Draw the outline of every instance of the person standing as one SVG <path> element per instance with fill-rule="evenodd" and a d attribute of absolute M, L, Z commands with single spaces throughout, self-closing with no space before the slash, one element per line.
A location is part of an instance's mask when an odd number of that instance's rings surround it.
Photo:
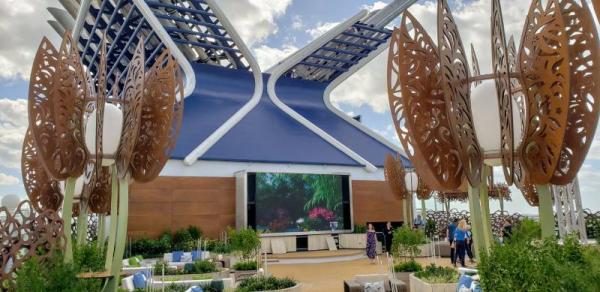
<path fill-rule="evenodd" d="M 471 225 L 467 225 L 467 231 L 466 248 L 466 252 L 470 260 L 470 263 L 474 263 L 474 256 L 472 248 L 473 244 L 473 240 L 471 228 Z"/>
<path fill-rule="evenodd" d="M 414 221 L 414 226 L 416 229 L 420 229 L 424 227 L 424 222 L 420 214 L 418 214 Z"/>
<path fill-rule="evenodd" d="M 391 223 L 391 222 L 388 221 L 386 224 L 385 229 L 385 241 L 386 251 L 391 254 L 391 250 L 393 237 L 393 227 Z"/>
<path fill-rule="evenodd" d="M 509 240 L 512 235 L 512 223 L 510 219 L 509 218 L 505 218 L 502 231 L 503 242 L 506 242 L 506 240 Z"/>
<path fill-rule="evenodd" d="M 457 257 L 460 261 L 462 267 L 465 267 L 465 258 L 466 246 L 466 242 L 468 238 L 467 231 L 467 226 L 466 222 L 463 218 L 459 223 L 457 227 L 454 232 L 454 239 Z M 453 265 L 456 266 L 456 258 Z"/>
<path fill-rule="evenodd" d="M 371 262 L 371 264 L 375 264 L 376 252 L 376 246 L 377 242 L 375 229 L 371 223 L 368 223 L 367 227 L 368 227 L 367 231 L 366 248 L 366 253 Z"/>
<path fill-rule="evenodd" d="M 448 226 L 446 232 L 446 238 L 448 239 L 450 247 L 450 254 L 451 262 L 454 266 L 456 263 L 456 254 L 455 252 L 456 250 L 454 242 L 454 233 L 456 229 L 458 220 L 457 218 L 454 218 L 450 224 Z"/>

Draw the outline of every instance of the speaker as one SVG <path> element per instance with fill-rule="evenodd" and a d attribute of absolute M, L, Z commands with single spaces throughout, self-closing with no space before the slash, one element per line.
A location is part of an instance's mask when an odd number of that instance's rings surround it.
<path fill-rule="evenodd" d="M 255 200 L 256 196 L 256 173 L 248 173 L 247 176 L 247 217 L 248 227 L 256 230 L 256 204 Z"/>
<path fill-rule="evenodd" d="M 343 175 L 342 177 L 341 175 L 342 189 L 342 204 L 344 223 L 343 229 L 348 230 L 352 229 L 351 222 L 351 211 L 350 188 L 351 188 L 350 181 L 350 177 L 347 175 Z"/>

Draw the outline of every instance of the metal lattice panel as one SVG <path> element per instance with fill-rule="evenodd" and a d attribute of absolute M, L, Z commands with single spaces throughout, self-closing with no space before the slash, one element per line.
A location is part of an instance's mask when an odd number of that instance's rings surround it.
<path fill-rule="evenodd" d="M 552 186 L 552 190 L 558 225 L 559 233 L 560 237 L 563 238 L 570 234 L 577 233 L 580 239 L 585 242 L 587 239 L 585 219 L 585 215 L 582 207 L 581 198 L 578 181 L 576 178 L 573 183 L 563 186 L 558 186 L 556 185 Z"/>

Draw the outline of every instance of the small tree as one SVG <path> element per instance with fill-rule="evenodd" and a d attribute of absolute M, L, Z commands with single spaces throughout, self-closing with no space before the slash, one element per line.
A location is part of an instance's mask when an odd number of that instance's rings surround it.
<path fill-rule="evenodd" d="M 231 230 L 229 236 L 232 250 L 239 252 L 242 258 L 242 261 L 249 261 L 256 256 L 257 251 L 261 245 L 261 242 L 258 234 L 254 229 L 248 228 L 249 229 L 235 230 Z"/>
<path fill-rule="evenodd" d="M 419 245 L 426 243 L 426 239 L 424 234 L 422 230 L 413 230 L 406 226 L 400 228 L 395 230 L 393 236 L 392 247 L 393 255 L 397 257 L 410 258 L 411 262 L 420 252 Z"/>

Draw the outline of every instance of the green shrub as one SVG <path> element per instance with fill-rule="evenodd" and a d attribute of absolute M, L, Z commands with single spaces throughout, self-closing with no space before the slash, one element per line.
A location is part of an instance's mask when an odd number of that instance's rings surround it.
<path fill-rule="evenodd" d="M 256 270 L 258 269 L 257 262 L 255 261 L 241 261 L 243 262 L 238 262 L 234 264 L 233 269 L 239 271 L 247 271 Z"/>
<path fill-rule="evenodd" d="M 540 223 L 534 220 L 527 218 L 525 218 L 513 228 L 512 234 L 509 240 L 512 241 L 528 241 L 537 240 L 541 239 L 541 227 Z"/>
<path fill-rule="evenodd" d="M 248 228 L 249 229 L 235 230 L 231 230 L 229 236 L 232 250 L 240 253 L 243 261 L 248 261 L 255 257 L 257 252 L 261 245 L 261 242 L 258 234 L 254 229 Z"/>
<path fill-rule="evenodd" d="M 427 237 L 432 238 L 436 235 L 437 231 L 436 221 L 435 223 L 435 221 L 431 219 L 427 219 L 425 225 L 425 233 Z"/>
<path fill-rule="evenodd" d="M 235 291 L 242 292 L 261 291 L 265 291 L 278 290 L 293 287 L 297 284 L 293 279 L 287 278 L 281 278 L 258 276 L 260 277 L 252 277 L 242 280 Z"/>
<path fill-rule="evenodd" d="M 398 264 L 394 266 L 394 272 L 418 272 L 423 270 L 422 265 L 413 260 L 410 261 Z"/>
<path fill-rule="evenodd" d="M 478 267 L 481 279 L 481 284 L 484 291 L 578 291 L 600 291 L 600 251 L 590 247 L 582 247 L 575 238 L 567 238 L 562 245 L 549 238 L 542 241 L 512 240 L 503 245 L 494 245 L 489 254 L 483 254 Z"/>
<path fill-rule="evenodd" d="M 96 242 L 91 242 L 83 245 L 74 245 L 73 250 L 73 260 L 76 270 L 80 272 L 95 272 L 104 271 L 105 267 L 105 253 L 103 248 L 98 246 Z"/>
<path fill-rule="evenodd" d="M 16 280 L 14 284 L 14 291 L 40 292 L 55 291 L 77 292 L 90 291 L 100 291 L 102 282 L 96 279 L 81 279 L 77 278 L 78 270 L 74 264 L 65 264 L 63 256 L 59 253 L 57 253 L 41 262 L 36 258 L 29 258 L 16 273 Z"/>
<path fill-rule="evenodd" d="M 183 229 L 176 231 L 173 235 L 173 249 L 176 250 L 186 251 L 190 251 L 194 248 L 196 244 L 188 230 L 189 229 Z"/>
<path fill-rule="evenodd" d="M 414 230 L 406 226 L 402 227 L 394 230 L 392 244 L 392 254 L 397 257 L 407 257 L 413 260 L 415 256 L 419 255 L 420 251 L 419 245 L 426 243 L 426 239 L 424 234 L 422 230 Z"/>
<path fill-rule="evenodd" d="M 157 275 L 163 275 L 163 268 L 164 270 L 164 275 L 178 275 L 182 274 L 182 271 L 175 268 L 172 268 L 163 261 L 159 259 L 154 266 L 154 274 Z"/>
<path fill-rule="evenodd" d="M 361 234 L 366 233 L 367 230 L 366 225 L 359 224 L 355 224 L 354 226 L 353 233 Z"/>
<path fill-rule="evenodd" d="M 190 235 L 192 240 L 196 241 L 201 238 L 203 234 L 201 230 L 198 227 L 190 225 L 191 226 L 188 226 L 187 230 Z"/>
<path fill-rule="evenodd" d="M 227 242 L 222 241 L 218 240 L 209 240 L 205 248 L 209 251 L 220 254 L 228 254 L 232 252 L 231 245 Z"/>
<path fill-rule="evenodd" d="M 422 271 L 414 273 L 416 277 L 426 282 L 431 284 L 442 283 L 456 283 L 458 280 L 458 273 L 454 269 L 447 267 L 439 267 L 434 264 L 430 264 Z M 492 289 L 493 290 L 483 290 L 486 291 L 497 291 Z"/>
<path fill-rule="evenodd" d="M 194 272 L 199 274 L 217 272 L 218 270 L 216 264 L 213 262 L 205 260 L 194 261 Z"/>

